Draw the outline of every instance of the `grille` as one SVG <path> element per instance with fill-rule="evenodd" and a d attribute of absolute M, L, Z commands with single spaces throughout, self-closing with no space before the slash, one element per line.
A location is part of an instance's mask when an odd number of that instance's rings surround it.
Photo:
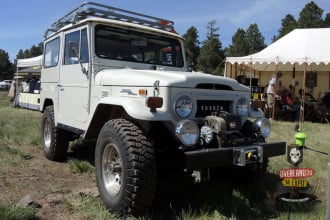
<path fill-rule="evenodd" d="M 230 112 L 231 108 L 231 101 L 223 101 L 205 100 L 198 100 L 197 103 L 197 108 L 196 117 L 205 117 L 210 115 L 215 112 L 223 111 Z"/>

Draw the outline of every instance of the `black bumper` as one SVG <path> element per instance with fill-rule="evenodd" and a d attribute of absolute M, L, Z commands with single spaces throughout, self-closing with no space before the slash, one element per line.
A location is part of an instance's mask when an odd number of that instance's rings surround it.
<path fill-rule="evenodd" d="M 233 163 L 233 150 L 236 148 L 222 148 L 220 149 L 204 149 L 196 151 L 190 151 L 184 152 L 186 159 L 186 168 L 189 170 L 194 170 L 198 169 L 216 167 L 232 165 Z M 284 155 L 286 152 L 286 142 L 274 142 L 270 143 L 261 143 L 257 145 L 263 148 L 263 158 L 267 158 L 277 156 Z"/>

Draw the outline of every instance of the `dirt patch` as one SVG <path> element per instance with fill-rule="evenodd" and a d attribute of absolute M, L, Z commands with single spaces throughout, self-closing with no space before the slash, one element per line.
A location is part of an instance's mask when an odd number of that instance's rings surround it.
<path fill-rule="evenodd" d="M 68 197 L 76 195 L 82 192 L 97 196 L 97 191 L 94 173 L 90 174 L 74 174 L 70 171 L 67 163 L 60 163 L 47 160 L 43 154 L 42 149 L 36 146 L 19 146 L 19 150 L 29 155 L 27 158 L 22 161 L 21 160 L 14 166 L 8 166 L 5 171 L 4 175 L 0 176 L 0 190 L 1 194 L 0 199 L 0 204 L 11 205 L 17 204 L 24 196 L 29 195 L 35 203 L 41 205 L 36 216 L 40 219 L 67 219 L 71 212 L 70 208 L 66 205 L 65 201 Z"/>
<path fill-rule="evenodd" d="M 170 175 L 160 175 L 158 180 L 156 200 L 150 213 L 150 219 L 173 219 L 173 216 L 179 216 L 186 211 L 188 212 L 196 212 L 197 215 L 207 207 L 207 213 L 218 213 L 229 218 L 233 216 L 244 219 L 244 216 L 260 217 L 261 213 L 264 216 L 276 216 L 274 198 L 278 192 L 277 185 L 281 183 L 277 176 L 270 173 L 255 181 L 250 176 L 242 178 L 236 179 L 236 175 L 230 175 L 230 171 L 222 170 L 223 180 L 213 181 L 209 183 L 192 184 L 191 178 L 178 176 L 173 173 Z M 17 204 L 22 198 L 27 197 L 38 207 L 36 216 L 38 220 L 50 220 L 54 219 L 59 220 L 69 219 L 73 220 L 82 218 L 72 207 L 68 202 L 79 195 L 92 195 L 92 197 L 99 197 L 94 173 L 75 174 L 70 171 L 68 162 L 61 163 L 50 161 L 44 157 L 41 147 L 33 146 L 20 146 L 15 148 L 17 148 L 24 153 L 23 159 L 19 159 L 18 162 L 12 161 L 4 168 L 0 166 L 0 204 L 8 206 Z M 90 161 L 94 154 L 85 147 L 76 151 L 71 152 L 69 156 L 77 159 Z"/>

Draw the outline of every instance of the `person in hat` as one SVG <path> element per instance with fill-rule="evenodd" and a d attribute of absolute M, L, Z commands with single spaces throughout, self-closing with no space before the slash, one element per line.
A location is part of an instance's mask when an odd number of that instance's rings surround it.
<path fill-rule="evenodd" d="M 283 75 L 282 72 L 278 71 L 276 74 L 272 75 L 272 76 L 269 80 L 267 88 L 267 100 L 268 112 L 269 118 L 272 118 L 273 109 L 274 105 L 275 99 L 277 96 L 277 91 L 281 90 L 280 89 L 280 79 Z"/>

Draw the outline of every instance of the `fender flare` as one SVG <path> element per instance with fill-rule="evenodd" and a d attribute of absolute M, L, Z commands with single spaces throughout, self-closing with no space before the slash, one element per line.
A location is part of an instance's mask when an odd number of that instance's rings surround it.
<path fill-rule="evenodd" d="M 155 112 L 150 111 L 150 108 L 147 107 L 144 99 L 135 98 L 115 97 L 108 97 L 100 100 L 99 104 L 104 104 L 111 105 L 122 106 L 123 108 L 130 117 L 141 120 L 154 121 L 170 121 L 171 119 L 171 114 L 162 110 L 158 109 L 157 108 Z"/>

